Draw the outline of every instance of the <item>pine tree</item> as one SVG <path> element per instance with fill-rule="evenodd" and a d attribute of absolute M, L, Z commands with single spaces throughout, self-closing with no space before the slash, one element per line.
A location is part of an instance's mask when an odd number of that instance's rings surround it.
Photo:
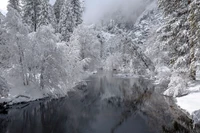
<path fill-rule="evenodd" d="M 9 6 L 18 11 L 19 13 L 21 11 L 20 7 L 20 3 L 19 0 L 9 0 L 9 2 L 8 6 Z"/>
<path fill-rule="evenodd" d="M 67 1 L 66 0 L 63 6 L 62 5 L 61 14 L 60 12 L 61 17 L 59 23 L 59 32 L 61 33 L 62 37 L 61 39 L 65 41 L 69 41 L 70 35 L 70 33 L 71 35 L 73 31 L 75 26 L 73 15 L 71 2 Z"/>
<path fill-rule="evenodd" d="M 41 0 L 24 0 L 22 1 L 23 5 L 23 21 L 27 24 L 29 25 L 32 30 L 32 31 L 36 31 L 38 27 L 39 23 L 39 18 L 41 10 Z"/>
<path fill-rule="evenodd" d="M 77 26 L 82 23 L 82 9 L 81 4 L 79 0 L 71 0 L 72 10 L 74 18 L 75 24 Z"/>
<path fill-rule="evenodd" d="M 75 27 L 82 23 L 82 19 L 80 1 L 78 0 L 68 0 L 70 1 L 65 1 L 65 2 L 62 7 L 60 14 L 59 26 L 58 30 L 61 34 L 62 36 L 62 40 L 69 41 L 69 39 L 71 35 L 72 34 Z"/>
<path fill-rule="evenodd" d="M 51 4 L 48 4 L 49 8 L 48 12 L 50 17 L 50 22 L 53 27 L 53 28 L 57 30 L 58 27 L 55 14 L 53 7 Z"/>
<path fill-rule="evenodd" d="M 53 7 L 54 9 L 55 16 L 57 21 L 58 24 L 60 20 L 60 14 L 62 7 L 64 3 L 64 0 L 56 0 L 56 1 Z"/>
<path fill-rule="evenodd" d="M 39 12 L 38 25 L 38 27 L 45 25 L 51 24 L 50 23 L 50 17 L 52 16 L 49 16 L 49 5 L 48 7 L 49 2 L 48 4 L 49 0 L 42 0 L 41 3 L 41 8 Z"/>
<path fill-rule="evenodd" d="M 189 16 L 190 32 L 189 42 L 190 46 L 190 77 L 194 80 L 196 80 L 196 76 L 197 66 L 198 68 L 197 64 L 198 65 L 200 61 L 199 55 L 200 56 L 200 25 L 199 26 L 200 20 L 200 16 L 199 18 L 200 12 L 200 2 L 198 1 L 193 1 L 190 6 L 189 11 Z"/>

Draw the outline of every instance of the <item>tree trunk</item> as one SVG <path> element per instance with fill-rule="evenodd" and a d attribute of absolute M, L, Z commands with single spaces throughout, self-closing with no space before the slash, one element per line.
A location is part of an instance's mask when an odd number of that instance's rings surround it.
<path fill-rule="evenodd" d="M 45 67 L 44 66 L 45 60 L 43 58 L 42 63 L 40 75 L 40 85 L 41 89 L 44 89 L 44 75 Z"/>

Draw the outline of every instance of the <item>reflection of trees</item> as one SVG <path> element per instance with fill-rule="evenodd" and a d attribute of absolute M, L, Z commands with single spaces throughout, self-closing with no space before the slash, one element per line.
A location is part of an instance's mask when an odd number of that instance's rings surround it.
<path fill-rule="evenodd" d="M 143 106 L 143 103 L 148 99 L 149 99 L 152 93 L 152 89 L 150 89 L 144 85 L 148 83 L 149 82 L 144 82 L 140 79 L 141 78 L 137 79 L 135 83 L 131 86 L 126 82 L 131 82 L 126 80 L 122 81 L 127 83 L 125 84 L 127 85 L 123 84 L 123 88 L 125 87 L 125 89 L 122 89 L 123 90 L 124 98 L 122 107 L 124 108 L 123 112 L 121 114 L 120 120 L 115 124 L 111 131 L 113 133 L 114 133 L 116 129 L 120 126 L 131 116 L 136 114 L 139 109 L 140 111 L 141 106 Z M 131 87 L 131 89 L 133 92 L 131 95 L 126 93 L 125 92 L 126 89 L 127 91 L 126 87 Z M 144 86 L 141 86 L 142 85 Z"/>
<path fill-rule="evenodd" d="M 109 118 L 117 119 L 116 120 L 111 128 L 111 130 L 113 133 L 128 119 L 139 114 L 145 117 L 146 122 L 152 130 L 156 131 L 159 133 L 194 133 L 200 131 L 192 131 L 192 123 L 182 112 L 177 109 L 175 105 L 171 104 L 167 104 L 164 98 L 159 94 L 154 91 L 154 87 L 149 80 L 146 80 L 142 78 L 128 79 L 113 78 L 112 76 L 108 75 L 100 75 L 102 76 L 92 77 L 92 81 L 88 82 L 88 85 L 86 89 L 78 89 L 77 88 L 78 92 L 71 92 L 67 98 L 62 98 L 57 100 L 45 101 L 38 101 L 30 103 L 26 105 L 21 105 L 15 106 L 11 109 L 10 109 L 6 119 L 0 119 L 0 125 L 3 127 L 5 124 L 5 128 L 0 128 L 1 132 L 3 133 L 7 132 L 12 133 L 78 133 L 94 133 L 96 129 L 92 129 L 92 125 L 97 121 L 99 113 L 102 116 L 107 114 L 101 113 L 105 110 L 115 115 Z M 107 93 L 112 93 L 111 97 L 102 98 Z"/>
<path fill-rule="evenodd" d="M 6 116 L 2 115 L 1 117 L 0 115 L 0 133 L 6 133 L 8 122 L 8 120 Z"/>
<path fill-rule="evenodd" d="M 9 133 L 62 133 L 78 133 L 82 132 L 87 129 L 87 131 L 92 130 L 89 125 L 93 121 L 95 116 L 98 112 L 97 107 L 95 104 L 88 104 L 92 102 L 90 101 L 84 101 L 84 105 L 82 99 L 75 94 L 72 94 L 75 96 L 68 96 L 71 98 L 64 98 L 62 99 L 43 102 L 36 102 L 30 103 L 30 105 L 24 108 L 19 110 L 17 109 L 11 109 L 9 113 L 9 120 L 8 127 Z M 91 97 L 88 94 L 87 97 Z"/>
<path fill-rule="evenodd" d="M 200 129 L 198 129 L 194 130 L 192 126 L 192 121 L 174 105 L 170 104 L 167 104 L 163 96 L 162 96 L 154 91 L 154 87 L 152 86 L 148 80 L 146 80 L 139 78 L 131 87 L 133 92 L 132 95 L 128 95 L 124 91 L 127 90 L 127 81 L 122 85 L 124 89 L 123 89 L 124 99 L 122 107 L 124 109 L 118 122 L 113 126 L 112 131 L 114 133 L 117 129 L 119 127 L 129 118 L 134 115 L 138 113 L 142 113 L 143 115 L 147 117 L 147 122 L 152 130 L 154 131 L 166 133 L 196 133 L 200 131 Z"/>

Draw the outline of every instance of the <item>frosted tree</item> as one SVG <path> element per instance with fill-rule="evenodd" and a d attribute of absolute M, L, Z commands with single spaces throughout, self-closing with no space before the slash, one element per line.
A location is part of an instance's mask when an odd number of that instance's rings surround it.
<path fill-rule="evenodd" d="M 97 67 L 100 63 L 101 56 L 100 58 L 101 52 L 101 44 L 98 37 L 97 38 L 98 32 L 93 29 L 93 27 L 84 25 L 81 25 L 77 27 L 73 33 L 71 39 L 76 40 L 80 47 L 80 55 L 81 59 L 90 58 L 90 63 L 88 65 L 89 68 L 93 69 Z"/>
<path fill-rule="evenodd" d="M 32 31 L 36 31 L 39 25 L 39 18 L 41 10 L 41 2 L 43 1 L 39 0 L 22 0 L 23 8 L 22 6 L 23 16 L 23 20 L 29 27 L 30 25 L 30 27 Z"/>
<path fill-rule="evenodd" d="M 178 0 L 169 0 L 171 1 L 167 0 L 158 0 L 159 4 L 159 7 L 164 10 L 165 15 L 172 14 L 179 10 L 180 8 L 185 7 L 190 3 L 189 0 L 182 1 Z"/>
<path fill-rule="evenodd" d="M 74 22 L 76 26 L 77 26 L 82 23 L 82 9 L 81 5 L 80 0 L 69 0 L 71 1 L 73 16 L 75 18 L 73 18 L 75 22 Z"/>
<path fill-rule="evenodd" d="M 80 47 L 77 45 L 76 40 L 72 41 L 70 41 L 67 45 L 66 42 L 58 43 L 56 42 L 59 41 L 57 35 L 56 37 L 55 30 L 50 26 L 41 26 L 37 31 L 36 33 L 31 33 L 30 37 L 32 41 L 32 45 L 30 49 L 29 56 L 27 59 L 28 65 L 31 69 L 30 74 L 33 78 L 36 84 L 38 84 L 43 91 L 48 95 L 58 96 L 68 94 L 66 93 L 76 85 L 74 84 L 78 82 L 82 79 L 83 73 L 83 66 L 85 65 L 86 61 L 79 58 L 80 56 Z"/>
<path fill-rule="evenodd" d="M 9 47 L 10 45 L 8 43 L 9 37 L 5 28 L 0 24 L 0 70 L 9 67 L 11 63 L 10 60 L 11 55 Z"/>
<path fill-rule="evenodd" d="M 199 10 L 200 6 L 200 2 L 198 1 L 193 1 L 190 6 L 189 10 L 190 12 L 189 16 L 190 32 L 190 36 L 189 40 L 190 46 L 190 76 L 193 80 L 197 80 L 196 79 L 197 68 L 200 62 L 200 57 L 199 59 L 200 53 L 200 29 L 199 31 L 200 25 L 200 19 L 199 15 L 200 9 Z"/>
<path fill-rule="evenodd" d="M 9 2 L 8 6 L 12 7 L 13 8 L 19 12 L 21 11 L 20 2 L 20 0 L 9 0 Z"/>
<path fill-rule="evenodd" d="M 58 24 L 60 20 L 60 16 L 61 10 L 65 0 L 56 0 L 54 6 L 53 5 L 55 15 L 57 22 Z"/>
<path fill-rule="evenodd" d="M 48 4 L 49 8 L 48 12 L 50 17 L 50 23 L 53 27 L 53 28 L 57 30 L 58 29 L 58 25 L 56 19 L 56 18 L 53 7 L 52 5 Z"/>
<path fill-rule="evenodd" d="M 51 18 L 50 14 L 49 13 L 49 0 L 42 0 L 41 3 L 41 9 L 39 10 L 38 23 L 38 27 L 50 24 Z"/>
<path fill-rule="evenodd" d="M 191 46 L 189 34 L 190 32 L 190 24 L 188 21 L 189 16 L 189 12 L 188 8 L 190 3 L 187 1 L 182 1 L 174 0 L 170 1 L 164 0 L 160 0 L 159 3 L 160 7 L 164 10 L 166 17 L 167 22 L 166 22 L 165 26 L 162 27 L 162 31 L 160 40 L 162 43 L 161 48 L 168 53 L 170 60 L 167 64 L 171 69 L 171 75 L 170 82 L 168 86 L 168 90 L 165 91 L 164 94 L 170 96 L 179 96 L 184 94 L 187 93 L 187 82 L 189 81 L 189 77 L 190 73 L 189 71 L 191 52 L 190 52 L 192 48 Z"/>
<path fill-rule="evenodd" d="M 59 30 L 59 34 L 60 32 L 62 36 L 62 40 L 69 41 L 69 39 L 71 35 L 73 32 L 75 25 L 74 18 L 72 10 L 72 6 L 70 2 L 69 1 L 65 1 L 62 7 L 60 15 L 61 15 L 58 28 Z"/>
<path fill-rule="evenodd" d="M 63 82 L 65 83 L 65 87 L 69 89 L 71 89 L 86 76 L 85 73 L 84 69 L 87 64 L 88 64 L 90 60 L 91 59 L 87 58 L 82 59 L 80 55 L 81 51 L 81 46 L 80 48 L 79 41 L 77 39 L 72 37 L 68 43 L 67 42 L 67 46 L 65 43 L 59 47 L 63 50 L 63 57 L 62 55 L 63 63 L 63 67 L 65 71 L 65 74 L 66 76 L 62 78 Z"/>
<path fill-rule="evenodd" d="M 27 60 L 28 62 L 31 58 L 31 62 L 29 62 L 29 65 L 32 71 L 31 72 L 36 83 L 38 83 L 41 89 L 46 89 L 44 88 L 50 89 L 54 88 L 57 89 L 58 87 L 58 81 L 59 83 L 58 74 L 59 74 L 62 69 L 59 68 L 61 68 L 61 59 L 60 59 L 62 56 L 60 51 L 58 50 L 56 45 L 57 39 L 56 35 L 54 35 L 54 29 L 50 26 L 42 26 L 38 28 L 37 32 L 30 36 L 32 41 L 33 46 L 32 47 L 30 53 L 31 56 Z M 38 74 L 39 76 L 39 77 L 37 76 Z"/>
<path fill-rule="evenodd" d="M 8 40 L 9 37 L 5 28 L 3 25 L 4 23 L 2 22 L 6 19 L 5 18 L 0 12 L 0 72 L 2 67 L 7 67 L 9 63 L 9 59 L 10 55 L 9 50 L 8 42 L 9 38 Z"/>
<path fill-rule="evenodd" d="M 59 26 L 58 30 L 61 34 L 62 36 L 62 40 L 69 41 L 70 36 L 73 32 L 74 28 L 78 26 L 78 25 L 82 23 L 82 14 L 81 10 L 80 1 L 78 0 L 67 0 L 69 1 L 65 1 L 61 9 L 60 14 Z"/>
<path fill-rule="evenodd" d="M 57 27 L 55 27 L 56 25 L 54 13 L 52 7 L 49 3 L 49 0 L 44 0 L 42 1 L 41 2 L 41 9 L 39 13 L 38 23 L 38 27 L 51 24 L 55 29 Z"/>
<path fill-rule="evenodd" d="M 14 65 L 13 69 L 18 69 L 20 75 L 23 81 L 24 86 L 29 84 L 27 72 L 25 59 L 26 47 L 27 43 L 28 45 L 28 28 L 23 24 L 21 16 L 16 10 L 9 6 L 8 7 L 8 12 L 6 16 L 5 23 L 6 21 L 5 26 L 7 30 L 9 37 L 10 37 L 9 40 L 10 49 L 12 54 L 12 62 Z"/>

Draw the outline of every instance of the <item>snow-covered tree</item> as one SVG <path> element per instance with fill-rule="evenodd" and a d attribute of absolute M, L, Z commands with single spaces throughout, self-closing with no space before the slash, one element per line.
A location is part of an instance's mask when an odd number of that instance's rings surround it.
<path fill-rule="evenodd" d="M 78 26 L 78 25 L 82 23 L 82 14 L 81 10 L 80 1 L 78 0 L 68 0 L 66 1 L 65 1 L 61 9 L 60 14 L 59 26 L 58 30 L 61 34 L 62 36 L 62 40 L 69 41 L 69 39 L 71 35 L 73 32 L 74 28 Z"/>
<path fill-rule="evenodd" d="M 60 16 L 61 10 L 65 0 L 56 0 L 54 6 L 53 5 L 55 15 L 57 22 L 58 24 L 60 20 Z"/>
<path fill-rule="evenodd" d="M 189 80 L 189 76 L 191 72 L 189 72 L 189 68 L 191 65 L 191 59 L 193 59 L 193 54 L 191 54 L 194 48 L 192 46 L 190 34 L 190 22 L 188 21 L 189 15 L 189 6 L 190 2 L 186 1 L 182 1 L 174 0 L 170 1 L 164 0 L 159 0 L 159 6 L 163 9 L 164 13 L 166 16 L 165 21 L 166 21 L 165 25 L 160 29 L 162 29 L 160 33 L 160 39 L 157 39 L 162 43 L 159 47 L 163 48 L 161 50 L 166 52 L 167 53 L 169 61 L 166 63 L 171 70 L 171 75 L 170 82 L 168 86 L 168 91 L 167 89 L 164 93 L 165 95 L 174 96 L 179 96 L 185 94 L 187 87 L 187 83 Z M 193 69 L 190 70 L 193 71 Z"/>
<path fill-rule="evenodd" d="M 199 67 L 200 60 L 199 56 L 200 56 L 200 25 L 200 16 L 199 18 L 200 12 L 200 2 L 198 1 L 193 1 L 190 6 L 189 9 L 189 19 L 190 31 L 189 36 L 190 52 L 190 77 L 194 80 L 196 80 L 197 67 Z"/>
<path fill-rule="evenodd" d="M 58 25 L 59 29 L 58 27 L 59 31 L 59 34 L 60 32 L 62 36 L 62 40 L 69 41 L 69 39 L 71 35 L 73 32 L 75 25 L 73 17 L 72 6 L 70 2 L 69 1 L 65 1 L 61 9 L 60 16 L 59 27 Z"/>
<path fill-rule="evenodd" d="M 53 28 L 57 30 L 58 29 L 58 25 L 56 19 L 56 18 L 53 7 L 51 4 L 48 4 L 49 8 L 48 12 L 50 17 L 50 23 L 53 27 Z"/>
<path fill-rule="evenodd" d="M 22 6 L 23 16 L 23 20 L 29 27 L 30 25 L 30 27 L 32 31 L 36 31 L 39 25 L 39 18 L 41 10 L 42 6 L 41 8 L 41 2 L 43 1 L 39 0 L 22 0 L 23 8 Z"/>
<path fill-rule="evenodd" d="M 8 7 L 8 12 L 6 16 L 5 22 L 5 26 L 7 30 L 9 37 L 9 42 L 8 42 L 10 46 L 9 45 L 12 55 L 13 70 L 14 69 L 18 69 L 20 75 L 23 81 L 24 86 L 29 84 L 28 80 L 28 76 L 26 66 L 25 57 L 26 49 L 26 45 L 28 45 L 28 28 L 23 24 L 21 16 L 16 10 L 9 6 Z"/>
<path fill-rule="evenodd" d="M 10 66 L 10 61 L 11 51 L 9 50 L 9 46 L 10 46 L 8 42 L 9 38 L 9 37 L 5 28 L 3 28 L 3 27 L 0 23 L 0 70 L 1 72 L 1 68 L 6 68 Z"/>
<path fill-rule="evenodd" d="M 41 8 L 39 12 L 39 14 L 38 18 L 39 16 L 38 21 L 38 27 L 46 25 L 49 25 L 51 20 L 51 17 L 49 13 L 49 0 L 42 0 L 41 3 Z"/>
<path fill-rule="evenodd" d="M 82 11 L 81 7 L 82 9 L 81 5 L 80 0 L 69 0 L 71 1 L 72 9 L 73 17 L 75 25 L 77 26 L 82 23 L 83 19 L 82 21 Z"/>
<path fill-rule="evenodd" d="M 87 63 L 87 59 L 83 60 L 80 57 L 80 48 L 81 47 L 77 46 L 77 42 L 70 41 L 67 45 L 66 42 L 58 43 L 58 38 L 55 33 L 55 30 L 50 26 L 41 26 L 37 31 L 36 33 L 29 34 L 32 41 L 32 46 L 30 47 L 29 56 L 27 56 L 27 65 L 30 69 L 29 74 L 33 80 L 35 84 L 38 84 L 45 94 L 56 96 L 64 95 L 68 94 L 66 93 L 75 86 L 75 83 L 79 82 L 84 74 L 83 71 L 83 66 Z"/>
<path fill-rule="evenodd" d="M 80 46 L 81 50 L 80 51 L 80 55 L 81 59 L 90 58 L 90 63 L 88 65 L 89 68 L 93 69 L 97 67 L 100 63 L 101 48 L 101 44 L 98 37 L 98 32 L 94 30 L 92 26 L 81 25 L 77 27 L 73 33 L 70 39 L 75 40 L 77 40 L 77 42 Z"/>
<path fill-rule="evenodd" d="M 52 7 L 49 3 L 49 0 L 44 0 L 42 1 L 41 2 L 41 9 L 39 13 L 38 23 L 38 27 L 46 25 L 52 24 L 52 27 L 53 25 L 55 29 L 56 27 L 55 28 L 56 25 L 54 13 Z"/>
<path fill-rule="evenodd" d="M 19 12 L 21 12 L 20 1 L 21 0 L 9 0 L 8 6 L 9 6 L 13 8 Z"/>
<path fill-rule="evenodd" d="M 185 7 L 189 4 L 189 0 L 179 1 L 181 0 L 169 0 L 171 1 L 167 0 L 158 0 L 159 4 L 159 7 L 162 8 L 165 14 L 166 15 L 173 14 L 180 9 L 180 8 Z"/>

